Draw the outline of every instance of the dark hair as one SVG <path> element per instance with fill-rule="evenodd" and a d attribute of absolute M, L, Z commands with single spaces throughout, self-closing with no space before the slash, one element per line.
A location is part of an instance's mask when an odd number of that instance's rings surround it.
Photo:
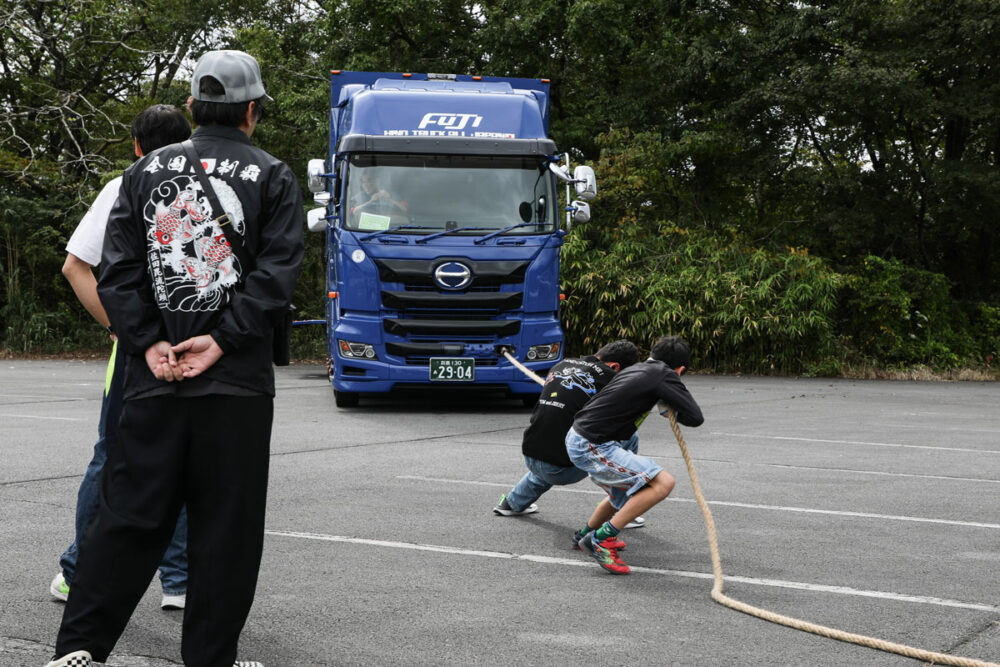
<path fill-rule="evenodd" d="M 677 336 L 664 336 L 655 342 L 649 354 L 652 358 L 663 362 L 673 369 L 683 366 L 690 369 L 691 363 L 691 353 L 689 345 L 681 338 Z"/>
<path fill-rule="evenodd" d="M 148 154 L 164 146 L 183 141 L 189 138 L 191 134 L 191 127 L 184 113 L 174 106 L 162 104 L 156 104 L 146 108 L 135 117 L 131 126 L 132 137 L 138 141 L 139 147 L 143 154 Z"/>
<path fill-rule="evenodd" d="M 627 340 L 619 340 L 605 345 L 597 351 L 595 355 L 604 363 L 615 362 L 619 363 L 622 370 L 638 362 L 639 358 L 639 351 L 636 345 Z"/>
<path fill-rule="evenodd" d="M 190 108 L 192 117 L 197 125 L 218 125 L 230 127 L 239 127 L 243 121 L 250 101 L 236 103 L 214 102 L 199 100 L 191 100 Z M 217 95 L 226 94 L 222 83 L 212 76 L 203 76 L 200 81 L 200 92 L 204 94 Z M 257 121 L 263 116 L 266 97 L 261 97 L 255 100 L 254 114 Z"/>

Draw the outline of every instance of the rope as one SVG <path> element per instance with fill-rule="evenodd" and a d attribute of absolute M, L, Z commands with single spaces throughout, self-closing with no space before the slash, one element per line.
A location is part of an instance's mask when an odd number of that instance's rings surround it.
<path fill-rule="evenodd" d="M 503 348 L 503 354 L 510 362 L 527 376 L 539 384 L 544 386 L 545 380 L 532 371 L 532 370 L 525 366 L 512 356 L 506 348 Z"/>
<path fill-rule="evenodd" d="M 713 600 L 732 609 L 779 624 L 826 637 L 901 655 L 934 664 L 951 665 L 962 667 L 1000 667 L 997 663 L 987 662 L 969 658 L 934 652 L 863 635 L 843 631 L 779 614 L 747 604 L 726 595 L 722 592 L 723 577 L 714 520 L 701 491 L 697 476 L 684 439 L 677 423 L 674 411 L 669 410 L 670 425 L 679 445 L 688 470 L 695 496 L 704 516 L 710 547 L 714 578 L 714 583 L 711 594 Z"/>
<path fill-rule="evenodd" d="M 723 575 L 717 540 L 717 535 L 713 517 L 702 493 L 696 472 L 685 441 L 677 422 L 675 412 L 671 409 L 669 413 L 670 426 L 676 438 L 686 465 L 697 502 L 703 514 L 709 541 L 714 580 L 711 596 L 716 602 L 733 609 L 768 621 L 833 639 L 868 647 L 935 664 L 963 667 L 1000 667 L 1000 663 L 989 662 L 930 651 L 816 624 L 780 614 L 744 603 L 723 593 Z M 504 356 L 516 367 L 539 384 L 544 384 L 544 380 L 511 356 L 505 349 Z"/>

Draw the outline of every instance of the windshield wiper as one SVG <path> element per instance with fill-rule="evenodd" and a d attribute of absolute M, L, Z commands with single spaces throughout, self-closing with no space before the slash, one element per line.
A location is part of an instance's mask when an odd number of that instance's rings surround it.
<path fill-rule="evenodd" d="M 415 243 L 425 243 L 433 239 L 456 232 L 480 229 L 498 229 L 494 227 L 465 226 L 452 229 L 447 229 L 437 233 L 422 237 L 416 240 Z"/>
<path fill-rule="evenodd" d="M 528 226 L 534 226 L 547 225 L 547 222 L 525 222 L 512 225 L 475 240 L 474 243 L 478 245 L 483 243 L 497 236 L 517 228 Z"/>
<path fill-rule="evenodd" d="M 425 226 L 421 225 L 415 225 L 403 224 L 374 232 L 359 239 L 362 242 L 383 234 L 404 229 L 436 229 L 436 227 Z"/>

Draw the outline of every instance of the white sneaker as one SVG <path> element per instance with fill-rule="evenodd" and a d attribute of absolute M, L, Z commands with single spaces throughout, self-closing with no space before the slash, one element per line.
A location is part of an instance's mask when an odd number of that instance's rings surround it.
<path fill-rule="evenodd" d="M 53 579 L 50 585 L 50 593 L 55 599 L 64 602 L 68 600 L 69 588 L 65 581 L 62 571 L 60 571 Z"/>
<path fill-rule="evenodd" d="M 182 610 L 185 608 L 186 598 L 186 594 L 175 595 L 171 595 L 164 593 L 161 602 L 161 609 L 168 610 Z"/>
<path fill-rule="evenodd" d="M 644 527 L 646 522 L 646 518 L 639 516 L 625 526 L 626 529 L 639 528 Z"/>
<path fill-rule="evenodd" d="M 89 667 L 92 663 L 92 658 L 90 652 L 83 650 L 74 652 L 55 660 L 49 662 L 45 667 Z"/>

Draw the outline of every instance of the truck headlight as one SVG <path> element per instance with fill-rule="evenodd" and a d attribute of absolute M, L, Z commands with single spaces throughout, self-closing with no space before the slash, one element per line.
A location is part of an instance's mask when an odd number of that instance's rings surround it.
<path fill-rule="evenodd" d="M 526 357 L 530 361 L 540 361 L 558 358 L 562 344 L 557 342 L 552 344 L 536 345 L 531 346 L 528 351 Z"/>
<path fill-rule="evenodd" d="M 376 358 L 376 353 L 372 345 L 365 343 L 348 341 L 344 340 L 338 340 L 340 355 L 345 358 L 358 359 L 363 359 L 372 360 Z"/>

